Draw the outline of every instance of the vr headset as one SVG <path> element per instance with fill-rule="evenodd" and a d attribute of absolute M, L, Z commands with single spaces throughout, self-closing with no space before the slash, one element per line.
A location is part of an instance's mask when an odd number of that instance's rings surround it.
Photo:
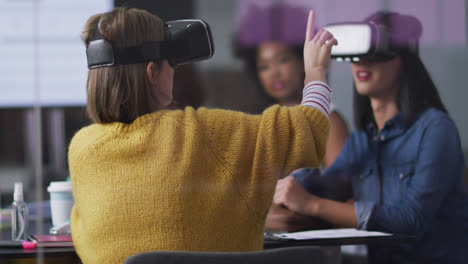
<path fill-rule="evenodd" d="M 358 62 L 362 57 L 366 57 L 367 60 L 377 61 L 388 61 L 392 59 L 400 53 L 402 49 L 411 50 L 417 52 L 418 42 L 416 38 L 405 41 L 405 43 L 396 43 L 392 37 L 391 32 L 384 27 L 371 22 L 372 23 L 344 23 L 330 24 L 324 27 L 324 29 L 330 32 L 338 41 L 338 45 L 333 46 L 331 52 L 331 57 L 336 59 L 338 61 L 351 61 Z"/>
<path fill-rule="evenodd" d="M 102 37 L 97 27 L 94 31 L 90 42 L 86 50 L 88 66 L 89 69 L 104 67 L 110 67 L 119 64 L 134 64 L 147 62 L 167 59 L 172 67 L 183 64 L 192 63 L 208 59 L 212 57 L 214 52 L 214 47 L 210 27 L 205 21 L 195 20 L 179 20 L 166 22 L 164 26 L 165 40 L 160 42 L 150 42 L 137 46 L 129 46 L 113 45 Z"/>

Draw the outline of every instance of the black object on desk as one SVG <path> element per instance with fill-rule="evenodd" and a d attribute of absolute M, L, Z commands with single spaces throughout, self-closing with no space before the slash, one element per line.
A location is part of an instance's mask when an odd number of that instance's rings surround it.
<path fill-rule="evenodd" d="M 33 242 L 25 241 L 7 240 L 0 240 L 0 248 L 23 248 L 25 249 L 36 248 L 36 244 Z"/>

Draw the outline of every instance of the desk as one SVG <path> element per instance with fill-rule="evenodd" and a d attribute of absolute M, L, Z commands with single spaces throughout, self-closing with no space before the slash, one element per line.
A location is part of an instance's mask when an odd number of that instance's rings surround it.
<path fill-rule="evenodd" d="M 38 258 L 43 258 L 46 260 L 42 263 L 61 263 L 80 264 L 81 262 L 73 247 L 51 247 L 45 248 L 40 248 L 31 249 L 13 248 L 0 248 L 0 264 L 9 263 L 36 264 Z M 52 227 L 51 219 L 45 219 L 42 225 L 42 233 L 48 233 L 50 228 Z M 11 230 L 2 230 L 0 233 L 0 240 L 11 240 Z M 30 233 L 34 234 L 38 234 L 35 220 L 29 222 Z"/>
<path fill-rule="evenodd" d="M 80 264 L 81 262 L 73 247 L 62 247 L 52 248 L 51 247 L 47 248 L 23 249 L 17 248 L 0 248 L 0 255 L 1 263 L 17 263 L 20 259 L 22 263 L 37 263 L 37 259 L 41 258 L 45 259 L 44 263 L 61 263 Z"/>
<path fill-rule="evenodd" d="M 359 237 L 337 238 L 325 238 L 305 240 L 272 241 L 268 240 L 264 241 L 264 250 L 285 247 L 303 246 L 320 247 L 328 257 L 328 263 L 341 263 L 341 255 L 340 246 L 347 245 L 372 244 L 377 244 L 382 243 L 386 244 L 393 243 L 398 243 L 406 241 L 410 241 L 414 239 L 414 237 L 408 236 L 394 236 L 376 237 Z M 0 248 L 0 258 L 3 263 L 15 263 L 18 259 L 22 259 L 21 263 L 36 263 L 36 259 L 43 256 L 47 261 L 44 263 L 65 263 L 80 264 L 81 262 L 73 247 L 48 248 L 25 249 L 5 248 Z M 10 239 L 3 236 L 1 239 Z M 4 236 L 6 232 L 2 232 Z"/>

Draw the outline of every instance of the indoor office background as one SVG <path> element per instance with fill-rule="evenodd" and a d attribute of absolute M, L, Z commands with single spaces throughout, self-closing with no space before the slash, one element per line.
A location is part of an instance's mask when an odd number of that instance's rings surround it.
<path fill-rule="evenodd" d="M 114 5 L 144 8 L 166 20 L 189 18 L 202 18 L 210 24 L 215 44 L 215 54 L 212 59 L 195 65 L 182 67 L 176 71 L 175 97 L 184 105 L 215 107 L 258 113 L 265 107 L 265 102 L 250 76 L 245 71 L 243 61 L 233 56 L 233 43 L 238 35 L 256 32 L 255 24 L 244 23 L 251 8 L 277 3 L 282 4 L 287 3 L 304 10 L 312 8 L 316 10 L 318 28 L 332 22 L 361 20 L 376 10 L 387 9 L 417 16 L 422 22 L 424 27 L 420 53 L 439 90 L 441 96 L 458 128 L 466 158 L 468 154 L 468 120 L 465 107 L 468 96 L 468 75 L 465 70 L 468 59 L 467 30 L 467 0 L 461 0 L 358 0 L 354 1 L 344 0 L 185 0 L 158 1 L 142 0 L 90 0 L 82 1 L 64 0 L 18 1 L 0 0 L 0 76 L 2 83 L 0 102 L 0 179 L 1 207 L 7 207 L 11 201 L 14 181 L 22 181 L 26 189 L 26 201 L 30 202 L 40 197 L 47 199 L 46 187 L 50 181 L 64 180 L 68 177 L 67 164 L 67 147 L 74 133 L 82 127 L 89 124 L 84 105 L 86 72 L 84 47 L 79 40 L 79 33 L 87 18 L 92 14 L 104 11 Z M 352 77 L 348 63 L 331 62 L 329 82 L 334 91 L 333 100 L 343 114 L 350 128 L 353 129 L 352 104 Z M 282 20 L 289 32 L 298 32 L 298 28 L 305 28 L 305 22 L 294 21 L 294 17 L 283 15 Z M 14 52 L 25 52 L 30 55 L 28 61 L 18 61 Z M 62 57 L 71 63 L 53 61 L 56 57 Z M 67 52 L 67 43 L 73 41 L 69 47 L 80 52 Z M 81 66 L 77 66 L 71 61 L 81 61 Z M 80 14 L 73 15 L 74 10 L 80 10 Z M 84 10 L 75 7 L 80 4 Z M 73 26 L 67 21 L 73 20 Z M 258 16 L 259 20 L 266 18 Z"/>

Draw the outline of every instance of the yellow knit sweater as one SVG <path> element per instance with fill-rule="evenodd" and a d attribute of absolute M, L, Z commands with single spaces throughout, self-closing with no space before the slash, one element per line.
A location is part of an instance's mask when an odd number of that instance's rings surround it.
<path fill-rule="evenodd" d="M 272 200 L 277 179 L 300 167 L 319 166 L 324 155 L 329 126 L 327 117 L 316 109 L 304 106 L 288 107 L 271 106 L 261 115 L 251 115 L 230 111 L 187 108 L 183 111 L 162 110 L 139 118 L 131 124 L 115 123 L 104 125 L 95 124 L 82 129 L 74 136 L 69 148 L 69 163 L 75 202 L 71 218 L 71 229 L 76 251 L 84 264 L 122 263 L 126 258 L 137 253 L 156 250 L 225 251 L 249 251 L 262 249 L 265 218 Z"/>

